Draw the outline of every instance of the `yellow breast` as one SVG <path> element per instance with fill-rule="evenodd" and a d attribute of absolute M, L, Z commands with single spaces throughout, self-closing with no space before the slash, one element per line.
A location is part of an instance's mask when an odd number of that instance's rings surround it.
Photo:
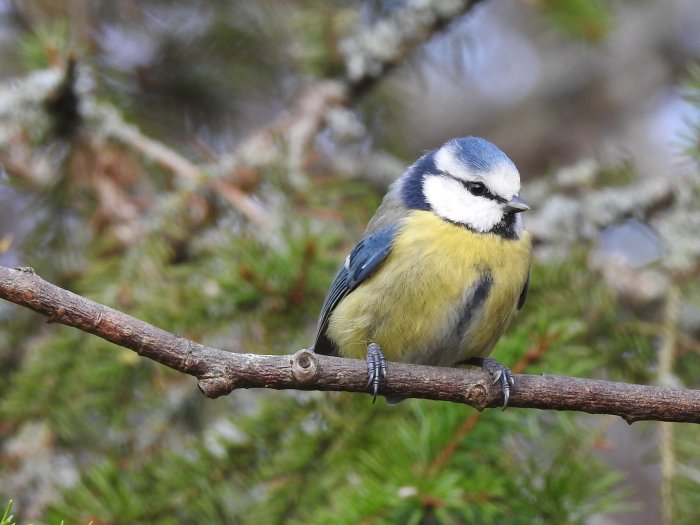
<path fill-rule="evenodd" d="M 341 301 L 331 316 L 327 334 L 337 344 L 341 356 L 364 358 L 368 342 L 380 343 L 388 360 L 441 365 L 450 365 L 471 357 L 482 357 L 488 355 L 507 327 L 514 313 L 529 270 L 530 258 L 530 237 L 525 231 L 518 240 L 508 240 L 494 234 L 479 234 L 442 220 L 430 211 L 412 211 L 397 234 L 391 253 L 380 269 Z M 492 284 L 482 307 L 475 312 L 467 334 L 454 334 L 464 313 L 465 296 L 473 285 L 488 272 Z"/>

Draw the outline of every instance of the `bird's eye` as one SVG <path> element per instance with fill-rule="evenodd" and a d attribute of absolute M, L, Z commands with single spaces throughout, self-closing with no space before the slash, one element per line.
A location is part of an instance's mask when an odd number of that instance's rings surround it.
<path fill-rule="evenodd" d="M 466 185 L 468 190 L 475 196 L 482 196 L 486 192 L 486 188 L 484 184 L 480 182 L 468 182 Z"/>

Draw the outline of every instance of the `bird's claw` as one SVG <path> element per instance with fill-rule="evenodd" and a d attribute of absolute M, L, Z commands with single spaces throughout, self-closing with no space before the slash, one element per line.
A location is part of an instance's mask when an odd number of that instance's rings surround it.
<path fill-rule="evenodd" d="M 373 396 L 372 403 L 375 403 L 379 390 L 380 383 L 386 379 L 387 371 L 386 359 L 380 346 L 375 343 L 368 344 L 366 360 L 367 361 L 368 379 L 367 385 Z"/>
<path fill-rule="evenodd" d="M 492 358 L 484 358 L 482 366 L 483 370 L 491 374 L 494 379 L 492 384 L 500 383 L 502 389 L 504 400 L 502 407 L 503 411 L 507 407 L 511 390 L 515 385 L 514 377 L 510 369 L 498 361 Z"/>
<path fill-rule="evenodd" d="M 466 364 L 474 366 L 480 366 L 484 371 L 489 373 L 494 379 L 492 384 L 500 383 L 504 399 L 502 409 L 506 408 L 508 404 L 511 389 L 513 389 L 515 385 L 514 377 L 510 369 L 495 359 L 491 358 L 471 358 L 458 364 Z"/>

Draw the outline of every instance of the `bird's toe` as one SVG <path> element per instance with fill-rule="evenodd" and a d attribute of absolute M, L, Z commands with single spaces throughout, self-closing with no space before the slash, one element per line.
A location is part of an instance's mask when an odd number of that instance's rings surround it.
<path fill-rule="evenodd" d="M 491 374 L 494 379 L 493 384 L 500 383 L 504 399 L 502 409 L 507 407 L 510 395 L 511 389 L 514 388 L 515 382 L 514 377 L 510 369 L 498 361 L 492 358 L 484 358 L 482 366 L 483 370 Z"/>
<path fill-rule="evenodd" d="M 380 384 L 386 379 L 387 371 L 387 366 L 385 357 L 381 348 L 377 343 L 371 343 L 368 345 L 366 358 L 368 373 L 368 382 L 367 384 L 373 396 L 373 403 L 375 402 L 378 395 Z"/>

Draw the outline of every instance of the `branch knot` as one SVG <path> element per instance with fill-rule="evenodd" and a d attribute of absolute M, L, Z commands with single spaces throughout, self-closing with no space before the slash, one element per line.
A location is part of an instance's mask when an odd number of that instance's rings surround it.
<path fill-rule="evenodd" d="M 478 382 L 469 386 L 466 391 L 466 402 L 475 408 L 480 411 L 487 407 L 489 390 L 482 382 Z"/>
<path fill-rule="evenodd" d="M 315 381 L 319 372 L 318 359 L 314 353 L 306 349 L 303 349 L 296 352 L 291 358 L 291 369 L 293 377 L 301 384 L 309 384 Z"/>

